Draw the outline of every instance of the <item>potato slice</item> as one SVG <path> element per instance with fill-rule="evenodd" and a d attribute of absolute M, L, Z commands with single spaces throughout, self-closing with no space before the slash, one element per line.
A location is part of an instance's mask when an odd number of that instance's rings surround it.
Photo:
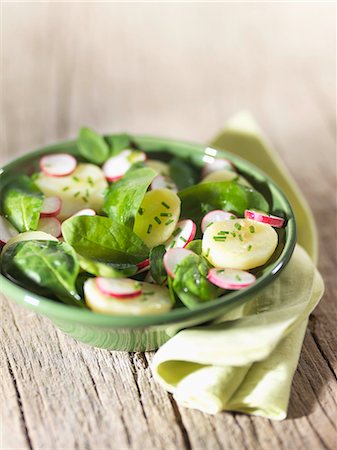
<path fill-rule="evenodd" d="M 144 241 L 147 246 L 151 248 L 163 243 L 171 236 L 176 227 L 180 214 L 180 199 L 175 193 L 167 189 L 157 189 L 146 193 L 143 199 L 142 203 L 136 216 L 134 227 L 134 232 Z"/>
<path fill-rule="evenodd" d="M 60 197 L 62 201 L 62 207 L 58 217 L 63 220 L 71 216 L 83 208 L 91 208 L 98 212 L 102 209 L 104 198 L 103 194 L 108 185 L 103 173 L 99 167 L 93 164 L 84 164 L 78 164 L 76 169 L 71 175 L 59 177 L 48 176 L 41 172 L 35 182 L 38 187 L 47 197 L 54 196 Z"/>
<path fill-rule="evenodd" d="M 246 270 L 263 265 L 267 262 L 274 252 L 278 243 L 278 236 L 276 232 L 270 225 L 261 223 L 247 219 L 240 219 L 236 220 L 229 220 L 217 222 L 207 228 L 204 234 L 202 242 L 202 252 L 213 266 L 220 268 L 230 268 Z"/>
<path fill-rule="evenodd" d="M 84 291 L 86 303 L 90 309 L 96 312 L 108 314 L 117 316 L 124 315 L 136 316 L 150 314 L 152 315 L 164 313 L 168 311 L 172 308 L 172 301 L 171 301 L 168 288 L 145 282 L 140 282 L 142 290 L 142 294 L 136 297 L 128 299 L 119 299 L 103 294 L 97 287 L 95 279 L 91 278 L 86 281 L 84 285 Z"/>
<path fill-rule="evenodd" d="M 211 182 L 221 182 L 232 181 L 236 181 L 241 184 L 247 186 L 252 187 L 250 183 L 243 177 L 235 172 L 228 170 L 224 169 L 222 170 L 213 172 L 208 175 L 201 181 L 202 183 Z"/>

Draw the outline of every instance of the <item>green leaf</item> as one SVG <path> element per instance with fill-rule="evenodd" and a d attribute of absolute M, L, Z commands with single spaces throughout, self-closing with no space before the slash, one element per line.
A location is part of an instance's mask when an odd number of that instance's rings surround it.
<path fill-rule="evenodd" d="M 269 211 L 269 205 L 262 195 L 254 189 L 237 183 L 233 181 L 228 182 L 217 182 L 201 183 L 190 187 L 178 193 L 182 203 L 182 218 L 190 218 L 199 224 L 204 214 L 211 210 L 218 209 L 223 209 L 243 217 L 245 209 L 250 209 L 252 208 L 267 212 Z"/>
<path fill-rule="evenodd" d="M 127 134 L 116 134 L 114 135 L 110 135 L 106 136 L 106 140 L 108 143 L 110 148 L 109 149 L 109 156 L 114 156 L 121 152 L 123 150 L 131 147 L 131 139 L 129 135 Z"/>
<path fill-rule="evenodd" d="M 163 263 L 163 259 L 165 252 L 166 254 L 166 249 L 164 245 L 160 245 L 151 249 L 150 254 L 150 272 L 152 277 L 157 284 L 162 285 L 167 278 L 167 274 Z"/>
<path fill-rule="evenodd" d="M 173 289 L 182 302 L 189 308 L 192 309 L 199 304 L 209 301 L 219 296 L 221 291 L 214 285 L 208 281 L 207 277 L 209 266 L 206 260 L 202 257 L 194 254 L 188 256 L 179 263 L 174 273 L 174 278 L 172 284 Z"/>
<path fill-rule="evenodd" d="M 67 244 L 62 242 L 33 240 L 31 241 L 22 241 L 10 246 L 3 256 L 1 265 L 4 275 L 35 292 L 42 293 L 49 296 L 54 295 L 59 299 L 65 303 L 78 306 L 83 306 L 81 299 L 76 291 L 75 284 L 79 269 L 78 263 L 74 250 Z"/>
<path fill-rule="evenodd" d="M 109 218 L 100 216 L 75 216 L 62 223 L 62 233 L 64 238 L 75 250 L 82 257 L 103 263 L 136 264 L 142 261 L 148 257 L 149 250 L 142 240 L 127 227 Z"/>
<path fill-rule="evenodd" d="M 19 232 L 23 232 L 37 229 L 44 197 L 42 193 L 28 176 L 23 175 L 16 178 L 5 186 L 2 193 L 2 203 L 1 207 L 2 211 L 5 216 Z"/>
<path fill-rule="evenodd" d="M 136 215 L 149 185 L 155 177 L 156 173 L 153 169 L 147 168 L 139 168 L 126 173 L 125 176 L 116 182 L 111 184 L 105 198 L 105 202 L 102 210 L 111 218 L 120 223 L 123 224 L 132 229 Z"/>
<path fill-rule="evenodd" d="M 169 162 L 170 176 L 178 187 L 178 190 L 182 190 L 190 186 L 194 185 L 198 182 L 199 176 L 198 170 L 195 168 L 191 162 L 184 159 L 177 157 L 175 157 Z"/>
<path fill-rule="evenodd" d="M 77 140 L 77 144 L 80 154 L 87 160 L 91 162 L 99 165 L 103 163 L 108 159 L 109 155 L 109 148 L 103 137 L 98 134 L 90 128 L 82 127 L 79 132 Z"/>
<path fill-rule="evenodd" d="M 137 271 L 137 266 L 129 264 L 116 264 L 107 262 L 103 262 L 95 260 L 91 258 L 86 258 L 78 255 L 79 263 L 81 268 L 87 272 L 94 275 L 103 277 L 116 278 L 123 278 L 133 276 Z"/>
<path fill-rule="evenodd" d="M 191 241 L 186 245 L 186 249 L 190 250 L 197 254 L 197 255 L 201 255 L 202 253 L 202 241 L 201 239 L 197 239 L 192 241 Z"/>

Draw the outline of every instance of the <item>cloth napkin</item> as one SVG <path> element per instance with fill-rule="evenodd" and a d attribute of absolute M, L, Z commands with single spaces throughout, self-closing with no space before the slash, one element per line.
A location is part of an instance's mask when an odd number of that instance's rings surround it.
<path fill-rule="evenodd" d="M 219 148 L 224 148 L 252 162 L 273 178 L 286 194 L 294 209 L 298 227 L 298 242 L 291 260 L 278 278 L 244 305 L 238 307 L 211 325 L 196 327 L 180 331 L 157 351 L 152 362 L 152 369 L 155 379 L 168 391 L 172 393 L 176 401 L 182 406 L 198 409 L 206 413 L 214 414 L 224 410 L 238 411 L 280 421 L 286 417 L 292 380 L 298 361 L 309 316 L 323 295 L 324 285 L 321 277 L 315 266 L 317 258 L 317 233 L 311 212 L 304 198 L 279 157 L 271 150 L 253 118 L 247 113 L 240 113 L 229 120 L 224 131 L 211 143 Z"/>

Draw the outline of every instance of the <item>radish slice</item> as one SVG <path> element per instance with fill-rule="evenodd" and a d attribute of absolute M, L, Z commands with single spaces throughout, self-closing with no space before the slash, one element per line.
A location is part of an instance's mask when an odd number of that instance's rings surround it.
<path fill-rule="evenodd" d="M 77 163 L 76 159 L 71 155 L 63 153 L 58 153 L 60 154 L 55 154 L 47 155 L 41 158 L 40 163 L 40 168 L 45 174 L 49 176 L 60 177 L 68 175 L 72 173 L 76 169 Z"/>
<path fill-rule="evenodd" d="M 246 271 L 228 268 L 224 269 L 213 268 L 209 270 L 207 278 L 210 282 L 219 287 L 223 289 L 230 290 L 236 290 L 248 287 L 256 281 L 256 277 L 252 274 Z"/>
<path fill-rule="evenodd" d="M 178 264 L 188 256 L 193 254 L 193 252 L 189 250 L 182 248 L 172 248 L 174 249 L 169 249 L 165 254 L 163 260 L 164 266 L 168 274 L 173 278 L 174 278 L 174 273 Z"/>
<path fill-rule="evenodd" d="M 97 277 L 96 280 L 96 285 L 100 292 L 106 295 L 117 298 L 122 300 L 136 297 L 141 295 L 142 291 L 141 284 L 137 281 L 125 278 L 126 279 Z"/>
<path fill-rule="evenodd" d="M 280 228 L 284 227 L 285 219 L 265 213 L 259 211 L 251 210 L 245 210 L 245 215 L 244 213 L 245 218 L 253 220 L 259 222 L 263 223 L 268 224 L 274 227 Z"/>
<path fill-rule="evenodd" d="M 138 269 L 137 273 L 139 273 L 143 272 L 147 270 L 149 270 L 150 264 L 150 260 L 148 259 L 145 260 L 137 264 Z"/>
<path fill-rule="evenodd" d="M 117 155 L 110 158 L 105 162 L 102 168 L 104 174 L 107 180 L 111 182 L 117 181 L 119 179 L 127 172 L 132 165 L 137 162 L 141 162 L 146 160 L 146 154 L 141 151 L 128 150 L 124 150 Z"/>
<path fill-rule="evenodd" d="M 61 223 L 57 218 L 53 217 L 47 217 L 45 218 L 40 218 L 38 226 L 37 231 L 41 231 L 53 236 L 57 238 L 61 236 Z"/>
<path fill-rule="evenodd" d="M 227 220 L 235 220 L 237 217 L 233 214 L 223 210 L 213 210 L 206 214 L 202 220 L 201 225 L 202 232 L 204 233 L 207 227 L 216 222 Z"/>
<path fill-rule="evenodd" d="M 14 228 L 10 222 L 2 216 L 0 216 L 0 242 L 1 244 L 5 244 L 12 238 L 17 235 L 18 235 L 18 231 Z"/>
<path fill-rule="evenodd" d="M 166 176 L 162 175 L 157 175 L 153 180 L 151 184 L 151 190 L 162 189 L 166 189 L 164 188 L 171 190 L 176 193 L 178 192 L 178 189 L 176 185 L 173 180 Z"/>
<path fill-rule="evenodd" d="M 56 196 L 51 196 L 53 197 L 45 197 L 43 201 L 42 209 L 41 210 L 40 217 L 48 217 L 57 216 L 61 210 L 62 204 L 62 202 L 60 198 Z"/>
<path fill-rule="evenodd" d="M 165 243 L 166 249 L 175 248 L 185 248 L 188 243 L 194 239 L 196 232 L 196 225 L 191 219 L 187 219 L 177 223 L 177 226 L 170 239 Z"/>
<path fill-rule="evenodd" d="M 96 215 L 96 211 L 92 210 L 94 209 L 87 208 L 79 211 L 72 216 L 70 217 L 81 216 L 94 216 Z"/>
<path fill-rule="evenodd" d="M 211 173 L 225 169 L 230 170 L 235 172 L 236 170 L 233 164 L 229 160 L 221 158 L 218 158 L 214 159 L 214 157 L 205 155 L 204 160 L 206 163 L 202 170 L 202 179 Z"/>

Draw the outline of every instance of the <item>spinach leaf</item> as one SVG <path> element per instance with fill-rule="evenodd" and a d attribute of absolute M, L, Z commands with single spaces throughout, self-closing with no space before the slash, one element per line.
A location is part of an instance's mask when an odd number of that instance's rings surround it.
<path fill-rule="evenodd" d="M 42 193 L 28 176 L 22 175 L 10 182 L 4 187 L 2 195 L 2 203 L 1 208 L 4 215 L 18 231 L 23 232 L 37 229 L 44 197 Z"/>
<path fill-rule="evenodd" d="M 131 147 L 131 139 L 129 135 L 124 133 L 125 134 L 120 134 L 110 135 L 106 136 L 106 141 L 108 142 L 109 146 L 109 157 L 114 156 L 121 152 L 123 150 Z"/>
<path fill-rule="evenodd" d="M 166 249 L 164 245 L 160 245 L 155 247 L 150 250 L 150 272 L 152 277 L 157 284 L 162 285 L 167 278 L 167 274 L 163 263 L 163 259 L 165 252 L 166 254 Z"/>
<path fill-rule="evenodd" d="M 202 257 L 194 254 L 188 256 L 180 263 L 178 265 L 174 273 L 175 276 L 172 283 L 173 289 L 182 302 L 189 308 L 192 309 L 199 304 L 205 302 L 209 301 L 219 296 L 221 291 L 214 285 L 208 281 L 207 277 L 209 266 L 206 260 Z"/>
<path fill-rule="evenodd" d="M 113 278 L 120 278 L 133 276 L 137 271 L 137 266 L 129 264 L 116 264 L 108 262 L 103 262 L 90 258 L 86 258 L 78 255 L 79 263 L 81 268 L 89 273 L 97 276 Z"/>
<path fill-rule="evenodd" d="M 102 210 L 111 218 L 120 223 L 132 229 L 136 215 L 149 185 L 156 176 L 156 172 L 150 168 L 137 168 L 137 169 L 127 172 L 124 177 L 116 182 L 111 184 L 105 198 L 105 202 Z"/>
<path fill-rule="evenodd" d="M 191 241 L 186 245 L 186 249 L 190 250 L 197 254 L 197 255 L 201 255 L 202 253 L 202 241 L 201 239 L 197 239 L 192 241 Z"/>
<path fill-rule="evenodd" d="M 43 241 L 34 240 L 30 241 L 22 241 L 10 246 L 3 256 L 1 265 L 3 274 L 28 288 L 39 293 L 43 292 L 46 295 L 54 295 L 59 299 L 65 303 L 78 306 L 83 306 L 81 299 L 76 291 L 75 284 L 79 269 L 78 262 L 74 251 L 67 243 L 52 241 Z"/>
<path fill-rule="evenodd" d="M 199 179 L 199 174 L 197 169 L 193 166 L 192 162 L 186 160 L 178 157 L 174 157 L 169 163 L 170 176 L 178 187 L 178 191 L 184 189 L 197 183 Z"/>
<path fill-rule="evenodd" d="M 87 160 L 91 162 L 99 165 L 103 163 L 108 159 L 109 155 L 109 148 L 103 137 L 98 134 L 90 128 L 82 127 L 79 132 L 77 140 L 77 144 L 80 154 Z"/>
<path fill-rule="evenodd" d="M 203 183 L 192 186 L 178 193 L 182 203 L 182 218 L 189 218 L 200 224 L 203 215 L 210 210 L 219 209 L 223 209 L 243 217 L 245 209 L 252 208 L 267 212 L 269 211 L 269 205 L 262 195 L 254 189 L 237 183 L 233 181 L 227 182 L 215 182 Z"/>
<path fill-rule="evenodd" d="M 100 216 L 75 216 L 64 221 L 62 225 L 62 233 L 66 242 L 71 245 L 80 256 L 103 263 L 117 263 L 136 264 L 142 261 L 148 257 L 149 250 L 140 238 L 127 227 L 109 218 Z"/>

